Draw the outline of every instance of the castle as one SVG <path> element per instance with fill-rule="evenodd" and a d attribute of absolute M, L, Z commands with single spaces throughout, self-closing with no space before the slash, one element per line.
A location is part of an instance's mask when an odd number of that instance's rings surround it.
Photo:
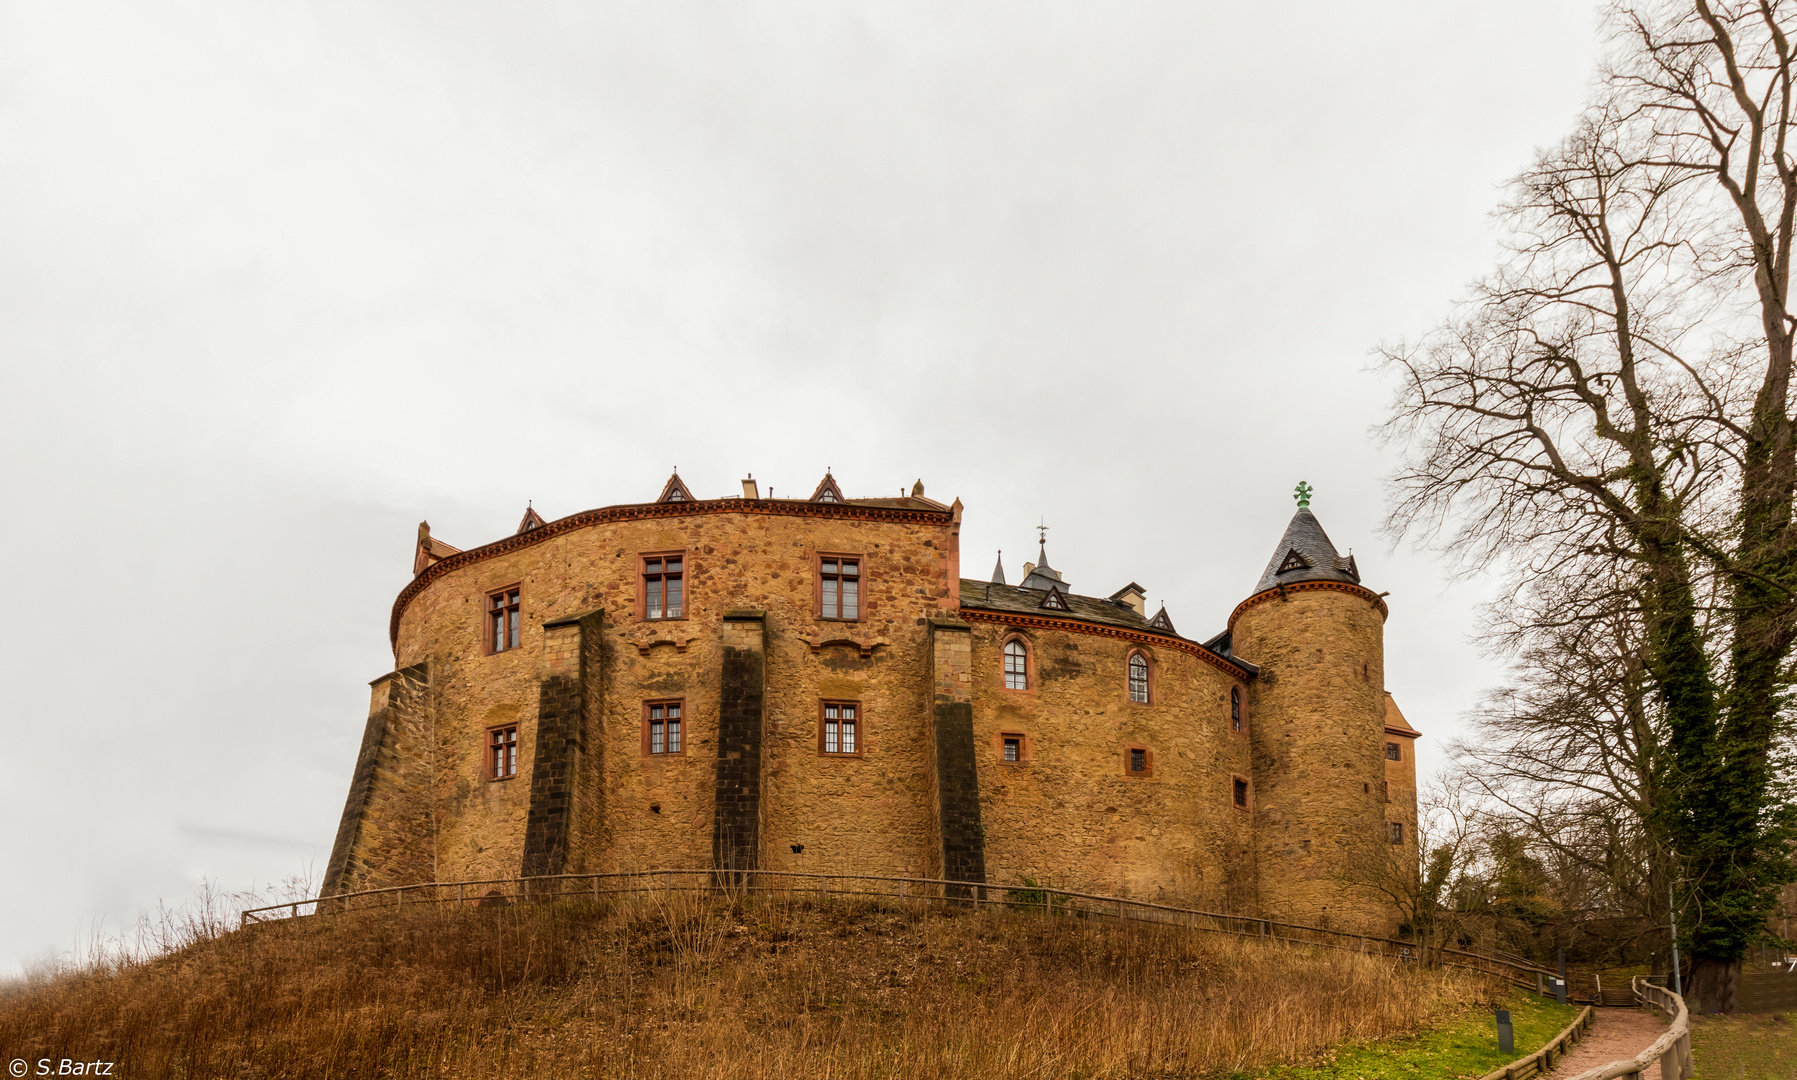
<path fill-rule="evenodd" d="M 1011 585 L 1000 563 L 988 580 L 962 577 L 959 543 L 963 507 L 923 495 L 849 499 L 828 473 L 808 499 L 764 498 L 750 479 L 739 497 L 698 499 L 675 473 L 655 501 L 586 511 L 551 522 L 528 509 L 515 534 L 464 552 L 419 529 L 412 580 L 397 597 L 389 624 L 396 670 L 375 680 L 367 725 L 325 880 L 325 894 L 402 884 L 677 866 L 919 876 L 1011 886 L 1031 877 L 1065 888 L 1327 925 L 1391 929 L 1396 912 L 1355 877 L 1369 862 L 1415 866 L 1415 732 L 1384 688 L 1382 595 L 1367 589 L 1308 509 L 1308 489 L 1265 570 L 1214 638 L 1185 638 L 1134 582 L 1101 598 L 1078 593 L 1042 552 Z"/>

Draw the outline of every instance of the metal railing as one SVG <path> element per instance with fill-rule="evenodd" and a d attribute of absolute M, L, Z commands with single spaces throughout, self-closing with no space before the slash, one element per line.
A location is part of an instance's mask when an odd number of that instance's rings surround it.
<path fill-rule="evenodd" d="M 1495 976 L 1532 990 L 1551 970 L 1518 957 L 1503 957 L 1447 947 L 1424 948 L 1417 942 L 1243 915 L 1211 912 L 1145 901 L 1028 884 L 1008 886 L 922 877 L 701 869 L 656 869 L 652 870 L 431 882 L 356 891 L 247 909 L 240 913 L 240 928 L 281 919 L 420 904 L 479 906 L 685 892 L 787 898 L 860 898 L 904 905 L 942 905 L 1027 912 L 1053 917 L 1100 918 L 1180 926 L 1199 931 L 1377 955 L 1412 963 L 1426 960 Z"/>

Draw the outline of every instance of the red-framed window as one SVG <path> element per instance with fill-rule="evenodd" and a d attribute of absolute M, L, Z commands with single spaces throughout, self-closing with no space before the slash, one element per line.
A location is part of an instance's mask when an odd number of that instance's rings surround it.
<path fill-rule="evenodd" d="M 487 593 L 485 643 L 485 652 L 491 654 L 518 648 L 520 636 L 521 586 L 514 585 Z"/>
<path fill-rule="evenodd" d="M 1132 703 L 1147 704 L 1151 703 L 1151 663 L 1146 653 L 1140 650 L 1131 650 L 1127 660 L 1127 682 L 1129 699 Z"/>
<path fill-rule="evenodd" d="M 683 698 L 645 702 L 643 708 L 642 746 L 644 755 L 652 757 L 683 756 L 685 752 L 687 733 L 684 722 L 684 703 Z"/>
<path fill-rule="evenodd" d="M 685 617 L 687 606 L 686 584 L 689 560 L 685 551 L 648 553 L 640 554 L 639 597 L 639 616 L 646 620 L 680 619 Z"/>
<path fill-rule="evenodd" d="M 1000 760 L 1003 764 L 1012 765 L 1022 764 L 1027 761 L 1029 748 L 1026 736 L 1018 732 L 1004 732 L 999 735 Z"/>
<path fill-rule="evenodd" d="M 1140 744 L 1129 744 L 1124 748 L 1123 759 L 1125 776 L 1135 778 L 1144 778 L 1152 776 L 1154 763 L 1153 751 Z"/>
<path fill-rule="evenodd" d="M 861 756 L 865 741 L 865 727 L 860 703 L 851 701 L 823 701 L 820 706 L 819 753 L 828 756 Z"/>
<path fill-rule="evenodd" d="M 1234 807 L 1243 810 L 1250 809 L 1251 792 L 1250 783 L 1246 778 L 1235 775 L 1232 779 L 1232 803 Z"/>
<path fill-rule="evenodd" d="M 1004 688 L 1008 690 L 1029 690 L 1032 685 L 1032 659 L 1028 642 L 1020 635 L 1011 635 L 1004 640 L 1002 647 Z"/>
<path fill-rule="evenodd" d="M 509 779 L 517 775 L 517 750 L 518 728 L 516 724 L 488 729 L 487 773 L 489 781 Z"/>
<path fill-rule="evenodd" d="M 818 614 L 820 618 L 848 621 L 858 621 L 862 609 L 863 591 L 862 586 L 864 561 L 861 555 L 820 553 L 817 560 L 818 602 Z"/>

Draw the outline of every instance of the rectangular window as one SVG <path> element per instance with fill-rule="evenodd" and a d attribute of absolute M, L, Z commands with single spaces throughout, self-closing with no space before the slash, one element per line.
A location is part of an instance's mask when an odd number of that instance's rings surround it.
<path fill-rule="evenodd" d="M 1402 759 L 1402 754 L 1400 744 L 1393 742 L 1387 742 L 1385 745 L 1385 755 L 1387 760 L 1398 761 Z"/>
<path fill-rule="evenodd" d="M 1022 738 L 1018 736 L 1003 736 L 1003 760 L 1007 763 L 1021 763 L 1022 745 Z"/>
<path fill-rule="evenodd" d="M 856 557 L 826 555 L 820 557 L 820 616 L 827 619 L 858 620 L 860 592 L 860 559 Z"/>
<path fill-rule="evenodd" d="M 1392 844 L 1402 844 L 1404 837 L 1404 824 L 1397 822 L 1388 822 L 1389 839 Z"/>
<path fill-rule="evenodd" d="M 1247 780 L 1236 777 L 1233 781 L 1233 802 L 1236 807 L 1246 809 L 1248 805 L 1249 786 Z"/>
<path fill-rule="evenodd" d="M 520 624 L 520 591 L 517 586 L 489 593 L 488 601 L 486 644 L 488 653 L 497 653 L 518 647 Z"/>
<path fill-rule="evenodd" d="M 645 753 L 651 756 L 682 755 L 684 751 L 683 728 L 683 702 L 679 701 L 649 702 L 645 707 Z"/>
<path fill-rule="evenodd" d="M 679 553 L 643 555 L 643 573 L 644 618 L 649 620 L 678 619 L 684 617 L 684 555 Z"/>
<path fill-rule="evenodd" d="M 1140 748 L 1130 748 L 1129 753 L 1129 771 L 1133 773 L 1145 773 L 1147 769 L 1147 750 Z"/>
<path fill-rule="evenodd" d="M 859 728 L 859 705 L 855 702 L 823 702 L 821 708 L 819 743 L 820 752 L 827 755 L 859 756 L 861 744 Z"/>
<path fill-rule="evenodd" d="M 488 760 L 489 768 L 489 779 L 497 780 L 515 777 L 517 770 L 517 725 L 491 729 Z"/>

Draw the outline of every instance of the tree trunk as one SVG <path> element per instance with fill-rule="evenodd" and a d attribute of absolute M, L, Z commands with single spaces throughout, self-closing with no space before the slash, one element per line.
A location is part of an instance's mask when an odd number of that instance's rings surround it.
<path fill-rule="evenodd" d="M 1685 997 L 1691 1012 L 1696 1014 L 1735 1013 L 1743 961 L 1736 959 L 1727 961 L 1700 959 L 1694 961 L 1684 982 Z"/>

